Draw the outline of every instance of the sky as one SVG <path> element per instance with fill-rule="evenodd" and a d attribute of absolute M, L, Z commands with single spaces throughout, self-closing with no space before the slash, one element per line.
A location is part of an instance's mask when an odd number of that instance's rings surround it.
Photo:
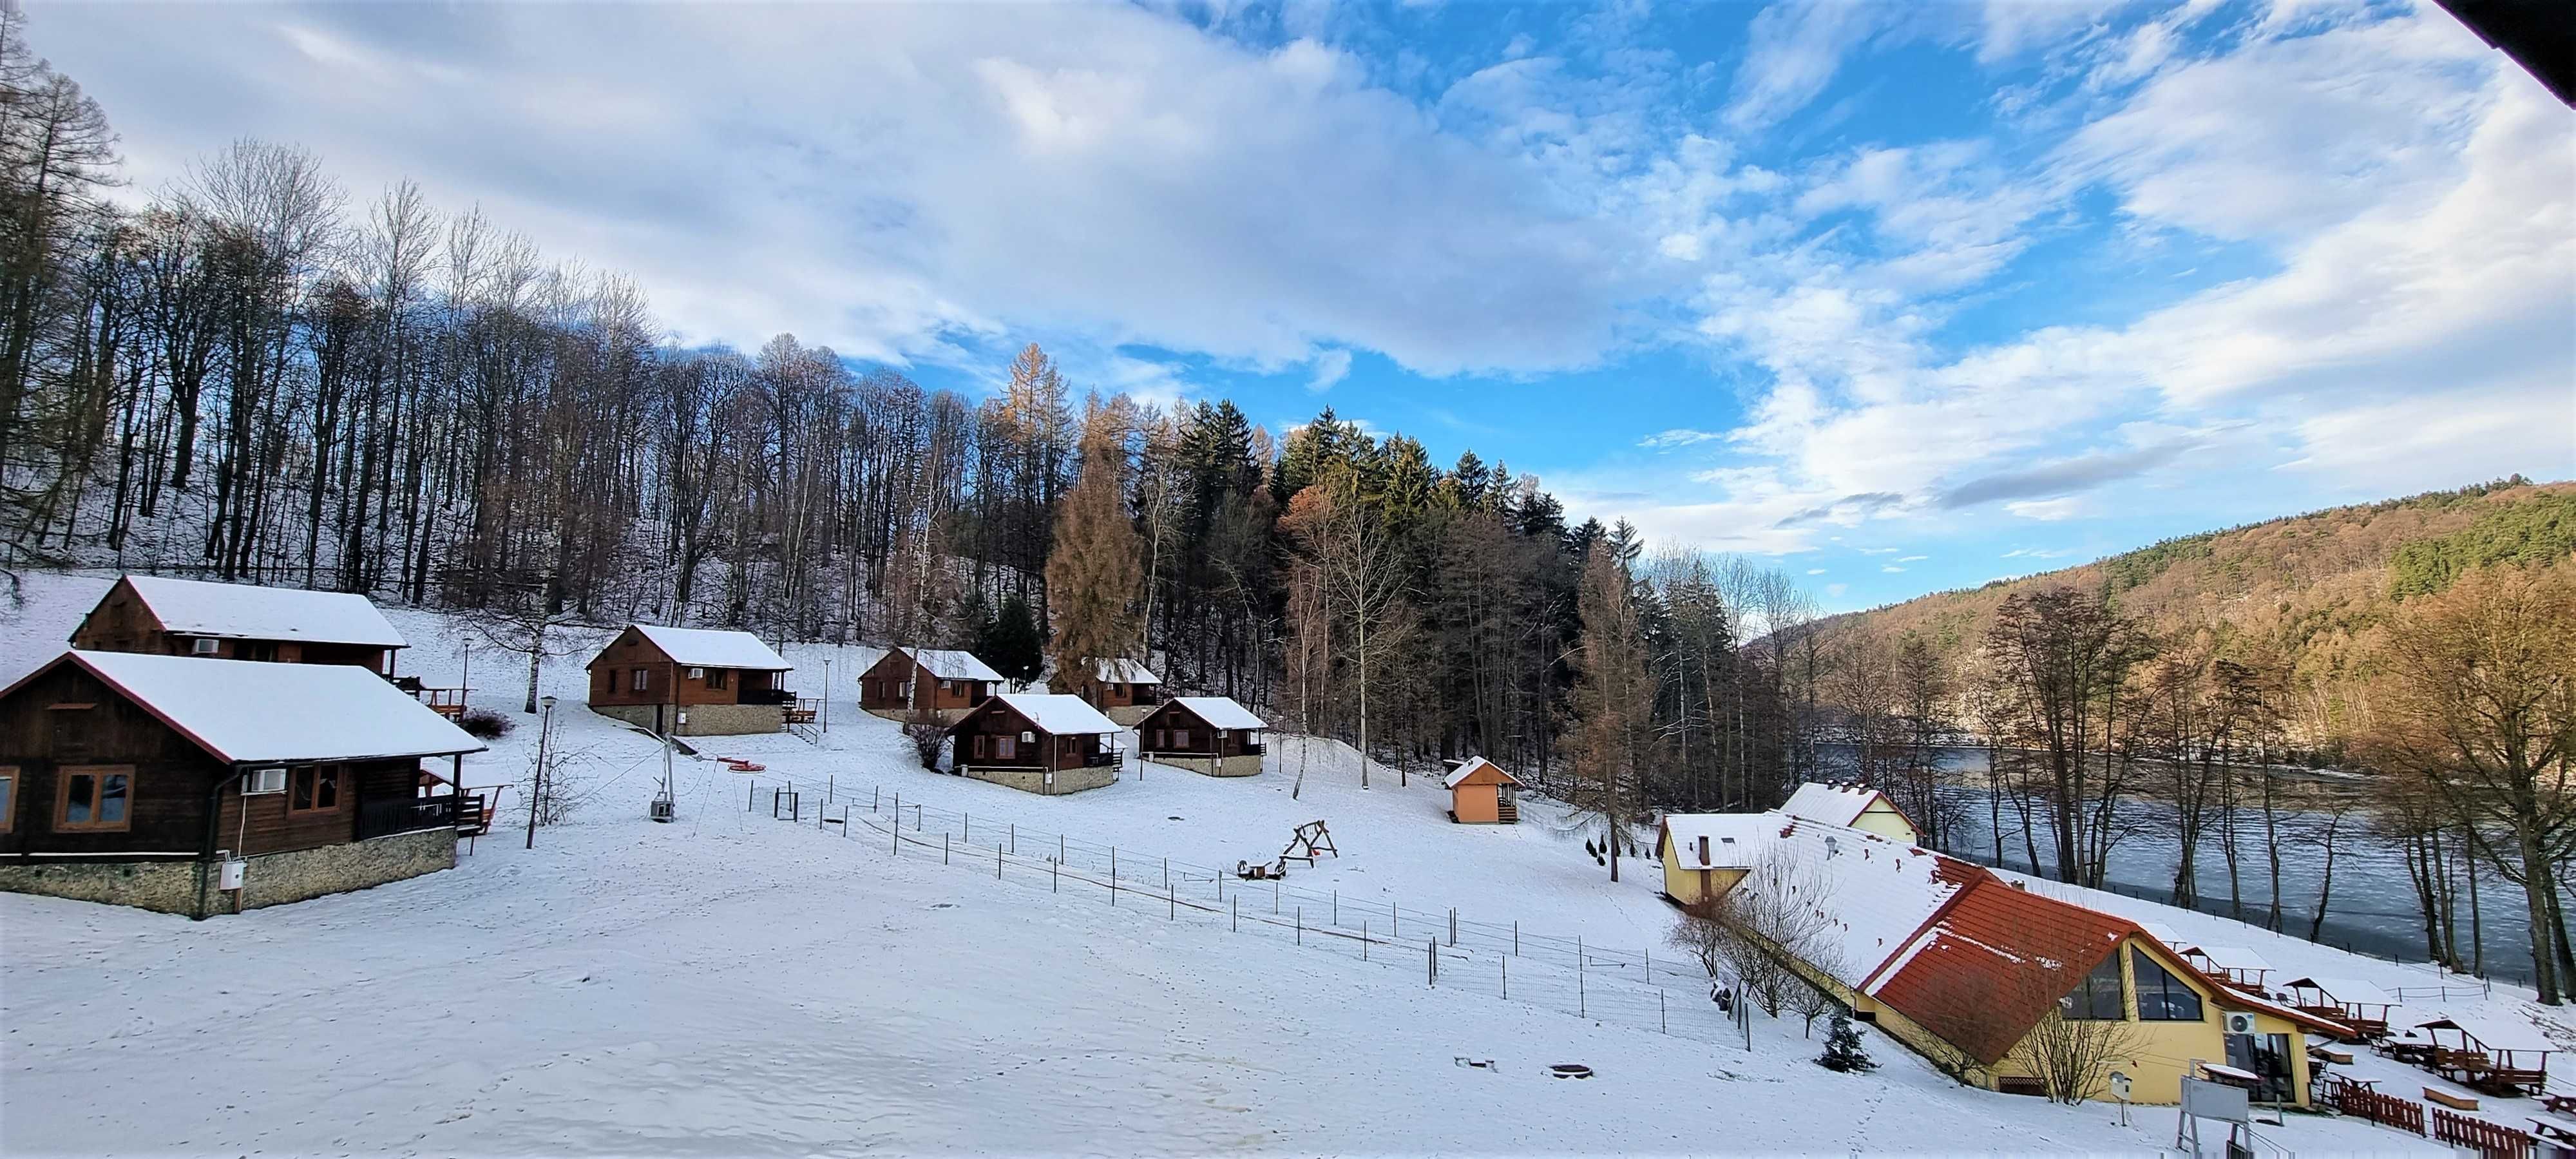
<path fill-rule="evenodd" d="M 1276 432 L 1322 410 L 1536 475 L 1578 517 L 1632 520 L 1654 541 L 1772 557 L 1835 611 L 2064 566 L 2173 535 L 2510 475 L 2576 478 L 2576 114 L 2434 5 L 2304 0 L 1476 4 L 1290 4 L 220 5 L 30 4 L 30 42 L 105 104 L 138 198 L 185 181 L 191 165 L 240 136 L 300 144 L 319 154 L 348 191 L 352 221 L 395 180 L 529 234 L 550 256 L 634 276 L 674 341 L 755 347 L 780 332 L 942 388 L 989 391 L 1021 344 L 1042 344 L 1081 388 L 1169 403 L 1229 398 Z"/>

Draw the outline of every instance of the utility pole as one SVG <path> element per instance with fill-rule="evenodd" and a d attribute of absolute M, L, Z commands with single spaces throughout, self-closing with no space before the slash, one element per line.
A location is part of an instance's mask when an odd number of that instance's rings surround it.
<path fill-rule="evenodd" d="M 526 848 L 532 850 L 534 834 L 538 819 L 538 808 L 544 789 L 548 756 L 547 752 L 552 711 L 557 699 L 549 694 L 541 698 L 542 713 L 540 734 L 535 767 L 532 775 Z"/>

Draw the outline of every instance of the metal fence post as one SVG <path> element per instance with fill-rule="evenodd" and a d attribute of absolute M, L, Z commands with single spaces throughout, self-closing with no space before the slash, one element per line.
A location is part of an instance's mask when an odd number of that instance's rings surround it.
<path fill-rule="evenodd" d="M 1437 939 L 1426 940 L 1427 972 L 1427 984 L 1436 987 L 1437 965 Z"/>
<path fill-rule="evenodd" d="M 971 844 L 971 813 L 961 813 L 962 823 L 962 834 L 961 839 Z"/>
<path fill-rule="evenodd" d="M 747 788 L 746 812 L 752 811 L 756 802 L 756 778 Z"/>
<path fill-rule="evenodd" d="M 1666 1011 L 1665 995 L 1662 989 L 1658 987 L 1659 1027 L 1664 1033 L 1669 1034 L 1669 1026 Z"/>
<path fill-rule="evenodd" d="M 1280 893 L 1281 883 L 1279 879 L 1273 879 L 1274 891 L 1274 904 L 1273 908 L 1274 916 L 1280 912 Z"/>
<path fill-rule="evenodd" d="M 1051 893 L 1060 892 L 1058 877 L 1060 862 L 1050 861 L 1050 883 Z"/>
<path fill-rule="evenodd" d="M 1338 891 L 1337 889 L 1332 892 L 1332 925 L 1338 929 Z"/>
<path fill-rule="evenodd" d="M 1239 932 L 1239 894 L 1235 900 L 1229 902 L 1230 932 Z"/>
<path fill-rule="evenodd" d="M 1010 851 L 1014 856 L 1016 853 L 1016 822 L 1009 824 L 1008 835 L 1008 839 Z"/>
<path fill-rule="evenodd" d="M 1303 930 L 1302 917 L 1302 906 L 1296 908 L 1295 922 L 1296 926 L 1296 944 L 1302 947 L 1302 934 Z"/>
<path fill-rule="evenodd" d="M 1369 958 L 1370 941 L 1368 931 L 1368 924 L 1364 919 L 1363 926 L 1363 937 L 1362 941 L 1363 955 L 1363 960 L 1367 961 Z"/>
<path fill-rule="evenodd" d="M 997 844 L 996 853 L 996 873 L 997 881 L 1002 879 L 1003 871 L 1004 852 L 1002 847 Z"/>
<path fill-rule="evenodd" d="M 950 854 L 949 849 L 950 845 L 949 836 L 943 828 L 942 842 L 943 854 L 943 865 L 950 864 Z"/>
<path fill-rule="evenodd" d="M 827 802 L 834 801 L 836 794 L 836 774 L 827 775 Z"/>
<path fill-rule="evenodd" d="M 1453 906 L 1449 912 L 1449 944 L 1453 947 L 1457 946 L 1458 934 L 1458 922 L 1457 909 Z"/>
<path fill-rule="evenodd" d="M 1390 912 L 1390 919 L 1391 937 L 1400 937 L 1400 920 L 1395 900 L 1391 899 L 1389 904 Z"/>
<path fill-rule="evenodd" d="M 881 806 L 883 793 L 882 786 L 872 786 L 871 807 L 872 814 L 879 811 Z"/>
<path fill-rule="evenodd" d="M 1515 918 L 1513 925 L 1513 955 L 1518 956 L 1520 952 L 1520 934 L 1518 922 Z"/>
<path fill-rule="evenodd" d="M 1508 957 L 1497 958 L 1501 968 L 1501 998 L 1508 1000 Z"/>

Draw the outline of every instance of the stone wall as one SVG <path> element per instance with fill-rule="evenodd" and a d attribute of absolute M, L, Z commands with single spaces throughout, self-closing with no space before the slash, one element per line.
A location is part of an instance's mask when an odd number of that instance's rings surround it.
<path fill-rule="evenodd" d="M 1246 754 L 1227 757 L 1201 756 L 1195 757 L 1164 754 L 1149 754 L 1144 758 L 1158 764 L 1167 765 L 1213 777 L 1240 777 L 1256 775 L 1262 771 L 1262 754 Z"/>
<path fill-rule="evenodd" d="M 869 708 L 864 710 L 872 715 L 900 723 L 909 723 L 918 715 L 914 710 L 895 708 Z M 942 726 L 954 726 L 973 710 L 964 708 L 934 710 L 932 716 Z"/>
<path fill-rule="evenodd" d="M 197 901 L 198 861 L 191 859 L 164 861 L 98 863 L 12 863 L 0 866 L 0 891 L 5 891 L 128 906 L 181 915 L 194 913 Z"/>
<path fill-rule="evenodd" d="M 1161 707 L 1157 705 L 1135 705 L 1112 707 L 1099 710 L 1114 723 L 1131 729 Z"/>
<path fill-rule="evenodd" d="M 243 890 L 237 896 L 217 890 L 215 881 L 207 880 L 204 894 L 209 913 L 222 913 L 287 903 L 386 883 L 455 867 L 455 831 L 443 827 L 354 843 L 254 856 L 249 859 Z M 0 865 L 0 890 L 130 906 L 172 914 L 195 915 L 200 897 L 198 860 Z"/>
<path fill-rule="evenodd" d="M 784 727 L 783 708 L 777 705 L 688 705 L 679 709 L 688 719 L 673 729 L 674 736 L 735 735 L 781 732 Z M 592 712 L 650 731 L 657 719 L 657 705 L 591 705 Z M 658 708 L 661 720 L 671 720 L 672 707 L 664 705 Z"/>
<path fill-rule="evenodd" d="M 962 765 L 956 769 L 960 775 L 1033 793 L 1059 795 L 1108 786 L 1117 780 L 1117 767 L 1104 765 L 1056 771 L 1053 775 L 1053 786 L 1049 787 L 1041 770 L 1026 768 L 1005 768 Z"/>

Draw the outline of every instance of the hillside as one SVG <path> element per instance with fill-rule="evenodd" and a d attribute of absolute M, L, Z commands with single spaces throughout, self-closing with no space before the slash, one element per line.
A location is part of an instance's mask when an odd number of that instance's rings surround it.
<path fill-rule="evenodd" d="M 2331 730 L 2334 693 L 2356 671 L 2357 645 L 2403 596 L 2441 590 L 2462 570 L 2488 562 L 2566 559 L 2576 550 L 2576 482 L 2533 483 L 2516 480 L 2319 511 L 2169 540 L 2077 566 L 1964 590 L 1940 592 L 1826 622 L 1896 635 L 1918 632 L 1951 661 L 1976 647 L 2007 596 L 2068 584 L 2109 593 L 2118 607 L 2166 638 L 2201 638 L 2224 654 L 2270 656 L 2284 663 L 2300 689 L 2324 692 L 2322 716 L 2300 722 L 2312 740 Z"/>

